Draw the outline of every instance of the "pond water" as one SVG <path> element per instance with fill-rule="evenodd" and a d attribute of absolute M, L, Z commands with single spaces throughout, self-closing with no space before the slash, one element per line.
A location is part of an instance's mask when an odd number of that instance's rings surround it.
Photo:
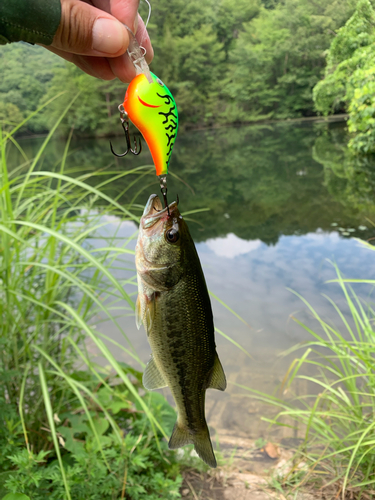
<path fill-rule="evenodd" d="M 209 424 L 220 434 L 235 434 L 256 439 L 266 431 L 259 418 L 265 408 L 247 397 L 232 382 L 271 392 L 277 389 L 291 360 L 279 355 L 296 344 L 310 339 L 309 334 L 292 320 L 293 315 L 317 330 L 317 325 L 307 307 L 291 290 L 301 294 L 328 322 L 341 326 L 337 313 L 322 294 L 327 294 L 345 310 L 345 303 L 338 285 L 325 283 L 336 276 L 332 262 L 336 263 L 346 277 L 375 279 L 375 253 L 361 246 L 357 239 L 369 240 L 374 236 L 375 208 L 373 204 L 374 169 L 371 164 L 352 159 L 346 148 L 347 137 L 344 123 L 302 123 L 295 122 L 258 127 L 245 127 L 180 134 L 172 158 L 169 186 L 170 200 L 178 193 L 182 213 L 201 208 L 210 209 L 188 216 L 190 229 L 197 246 L 209 289 L 244 319 L 243 323 L 217 301 L 213 300 L 215 325 L 250 353 L 251 359 L 221 335 L 216 335 L 218 351 L 229 382 L 227 393 L 208 391 L 207 410 Z M 69 164 L 99 170 L 114 160 L 109 151 L 108 140 L 73 141 Z M 108 194 L 120 193 L 122 203 L 129 203 L 133 198 L 143 207 L 151 193 L 159 192 L 152 168 L 146 170 L 143 180 L 130 190 L 120 182 L 108 187 Z M 149 359 L 150 350 L 144 330 L 137 331 L 132 316 L 125 316 L 119 319 L 144 363 Z M 110 234 L 117 229 L 119 241 L 134 234 L 137 228 L 134 223 L 110 218 L 104 232 Z M 116 160 L 117 166 L 126 169 L 151 163 L 151 157 L 145 147 L 140 156 Z M 43 168 L 51 168 L 61 156 L 65 143 L 56 140 L 49 146 Z M 97 327 L 119 342 L 123 341 L 112 325 L 105 323 Z M 20 142 L 30 155 L 37 142 L 24 139 Z M 113 144 L 116 150 L 121 148 L 122 140 L 116 137 Z M 308 390 L 300 383 L 296 390 L 302 392 Z"/>

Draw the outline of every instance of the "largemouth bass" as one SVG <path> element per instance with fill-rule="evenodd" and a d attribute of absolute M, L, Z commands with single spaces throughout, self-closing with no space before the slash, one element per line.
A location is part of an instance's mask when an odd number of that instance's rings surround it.
<path fill-rule="evenodd" d="M 226 379 L 215 346 L 213 316 L 208 292 L 198 255 L 186 224 L 179 212 L 176 201 L 170 204 L 168 209 L 163 207 L 157 195 L 152 195 L 148 200 L 141 219 L 139 235 L 136 248 L 136 263 L 138 279 L 138 297 L 136 307 L 136 320 L 138 329 L 143 322 L 152 351 L 152 356 L 146 367 L 143 377 L 143 383 L 146 389 L 152 390 L 169 386 L 177 407 L 178 417 L 169 442 L 169 448 L 174 449 L 192 443 L 201 459 L 213 468 L 217 465 L 210 438 L 205 416 L 205 392 L 209 387 L 224 391 L 226 387 Z"/>

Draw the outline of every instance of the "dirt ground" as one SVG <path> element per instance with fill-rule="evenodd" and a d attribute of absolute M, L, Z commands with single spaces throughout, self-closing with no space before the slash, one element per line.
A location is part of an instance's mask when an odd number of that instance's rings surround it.
<path fill-rule="evenodd" d="M 182 497 L 187 500 L 269 500 L 273 499 L 278 500 L 286 500 L 286 496 L 268 487 L 266 479 L 258 475 L 234 472 L 226 478 L 218 478 L 206 475 L 200 475 L 191 471 L 185 474 L 184 482 L 181 489 Z M 315 500 L 317 497 L 306 492 L 297 491 L 290 497 L 294 500 Z"/>
<path fill-rule="evenodd" d="M 271 486 L 271 476 L 277 477 L 286 474 L 290 469 L 293 452 L 275 443 L 268 442 L 261 448 L 257 447 L 255 441 L 244 437 L 236 437 L 228 435 L 220 435 L 220 449 L 225 465 L 212 470 L 207 473 L 200 473 L 194 470 L 186 470 L 184 474 L 184 481 L 181 488 L 182 498 L 188 500 L 288 500 L 330 500 L 335 496 L 325 495 L 316 495 L 300 490 L 281 493 Z"/>
<path fill-rule="evenodd" d="M 206 416 L 212 440 L 219 464 L 226 464 L 201 475 L 195 470 L 185 471 L 183 484 L 181 490 L 182 498 L 188 500 L 337 500 L 341 498 L 336 489 L 331 493 L 326 490 L 313 494 L 309 491 L 298 490 L 280 491 L 271 486 L 272 477 L 284 477 L 292 467 L 291 460 L 295 450 L 303 440 L 306 431 L 298 427 L 295 421 L 283 420 L 286 426 L 270 426 L 269 422 L 279 411 L 262 401 L 250 396 L 249 392 L 243 390 L 240 386 L 249 386 L 268 394 L 275 394 L 287 399 L 303 394 L 313 393 L 314 388 L 308 387 L 306 380 L 296 380 L 294 392 L 290 395 L 285 390 L 280 396 L 279 389 L 282 385 L 289 362 L 284 366 L 267 367 L 256 360 L 251 360 L 251 365 L 244 369 L 245 361 L 240 359 L 242 353 L 236 352 L 227 389 L 224 393 L 220 391 L 206 391 Z M 167 390 L 164 395 L 173 404 L 170 394 Z M 261 420 L 265 415 L 269 420 Z"/>
<path fill-rule="evenodd" d="M 268 500 L 272 499 L 283 500 L 330 500 L 335 498 L 335 494 L 314 495 L 305 491 L 280 492 L 270 486 L 272 477 L 284 476 L 290 470 L 293 451 L 301 442 L 304 432 L 294 428 L 295 421 L 288 422 L 291 427 L 270 426 L 260 418 L 265 415 L 270 419 L 276 415 L 278 409 L 273 409 L 267 404 L 250 397 L 235 384 L 229 384 L 226 392 L 207 391 L 206 415 L 214 445 L 219 451 L 216 455 L 225 459 L 218 462 L 226 464 L 203 475 L 191 470 L 185 472 L 185 478 L 181 490 L 182 498 L 188 500 Z M 260 366 L 245 371 L 242 364 L 238 361 L 239 371 L 232 370 L 231 381 L 240 385 L 251 385 L 268 394 L 272 394 L 281 383 L 285 374 L 285 369 L 270 370 Z M 300 380 L 296 389 L 297 393 L 306 394 L 308 390 Z M 264 446 L 259 446 L 260 440 Z"/>

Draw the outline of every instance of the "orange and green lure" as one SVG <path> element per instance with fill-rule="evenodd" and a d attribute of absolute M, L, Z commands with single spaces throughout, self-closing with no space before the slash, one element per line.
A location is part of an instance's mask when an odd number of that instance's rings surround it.
<path fill-rule="evenodd" d="M 176 104 L 170 91 L 158 77 L 151 73 L 152 83 L 149 82 L 144 73 L 140 73 L 130 83 L 125 96 L 123 107 L 129 118 L 142 134 L 150 150 L 156 169 L 157 176 L 163 176 L 167 174 L 173 147 L 177 135 L 178 125 L 178 114 Z"/>

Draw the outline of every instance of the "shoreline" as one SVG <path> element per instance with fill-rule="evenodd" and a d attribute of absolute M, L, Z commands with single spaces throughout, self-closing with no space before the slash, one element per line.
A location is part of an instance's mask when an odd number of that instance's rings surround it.
<path fill-rule="evenodd" d="M 229 124 L 216 124 L 211 126 L 186 128 L 182 130 L 182 133 L 199 131 L 220 129 L 225 127 L 236 128 L 247 126 L 272 125 L 281 125 L 300 122 L 305 123 L 314 122 L 321 123 L 342 122 L 347 121 L 349 114 L 339 114 L 337 115 L 331 115 L 326 117 L 322 116 L 288 118 L 280 120 L 278 119 L 269 119 L 241 122 L 237 122 Z M 92 139 L 116 137 L 123 135 L 119 132 L 118 134 L 88 135 L 78 135 L 77 137 L 81 139 Z M 33 134 L 17 135 L 17 139 L 29 139 L 44 138 L 48 136 L 49 132 L 42 134 Z"/>

